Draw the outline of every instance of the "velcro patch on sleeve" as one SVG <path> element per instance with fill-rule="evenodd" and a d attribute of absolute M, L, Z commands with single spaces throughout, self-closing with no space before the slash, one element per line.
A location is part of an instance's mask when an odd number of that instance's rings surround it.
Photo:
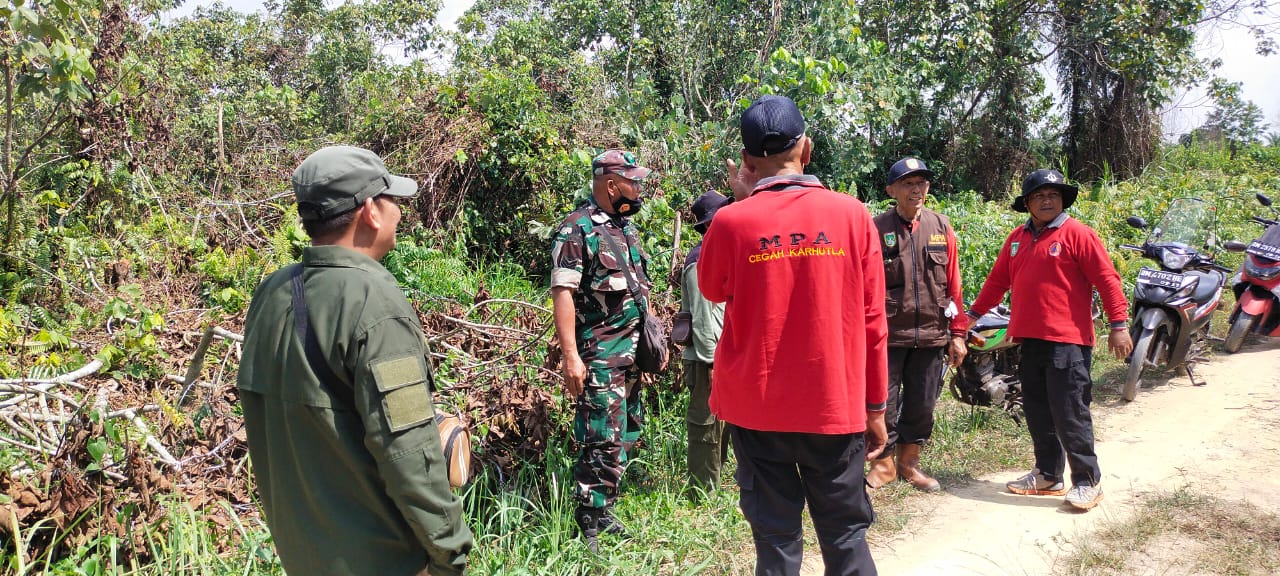
<path fill-rule="evenodd" d="M 374 363 L 371 368 L 379 392 L 385 392 L 398 389 L 412 384 L 427 381 L 427 376 L 424 367 L 424 359 L 419 355 L 408 356 Z"/>
<path fill-rule="evenodd" d="M 429 388 L 423 383 L 419 385 L 402 387 L 387 393 L 383 398 L 383 406 L 388 426 L 391 432 L 398 432 L 424 424 L 433 420 L 434 412 Z"/>

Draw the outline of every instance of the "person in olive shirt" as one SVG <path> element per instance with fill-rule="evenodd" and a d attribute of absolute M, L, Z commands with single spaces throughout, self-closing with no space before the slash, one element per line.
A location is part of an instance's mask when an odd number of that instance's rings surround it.
<path fill-rule="evenodd" d="M 718 486 L 722 464 L 727 460 L 729 434 L 725 424 L 712 413 L 709 404 L 712 382 L 712 370 L 716 347 L 723 330 L 725 303 L 711 303 L 699 292 L 697 276 L 697 263 L 702 247 L 701 242 L 687 254 L 681 276 L 682 309 L 690 312 L 692 317 L 691 342 L 682 353 L 685 386 L 691 391 L 686 418 L 688 442 L 687 463 L 692 487 L 712 490 Z M 700 234 L 705 234 L 718 208 L 731 203 L 730 199 L 713 190 L 698 197 L 691 209 L 697 221 L 693 228 Z"/>
<path fill-rule="evenodd" d="M 931 436 L 934 423 L 933 413 L 941 390 L 944 356 L 948 356 L 951 367 L 958 366 L 966 353 L 967 318 L 961 313 L 962 293 L 956 237 L 947 217 L 925 208 L 933 172 L 918 158 L 906 157 L 892 165 L 888 173 L 886 191 L 896 204 L 874 218 L 885 263 L 886 293 L 886 312 L 889 330 L 888 342 L 889 390 L 886 420 L 888 438 L 884 455 L 873 461 L 867 476 L 868 485 L 877 488 L 900 477 L 919 490 L 929 492 L 941 490 L 941 484 L 922 470 L 919 463 L 923 446 Z"/>
<path fill-rule="evenodd" d="M 360 148 L 337 146 L 321 149 L 305 159 L 292 176 L 299 214 L 313 244 L 303 250 L 302 262 L 270 274 L 255 291 L 245 323 L 244 355 L 237 380 L 253 467 L 267 522 L 284 568 L 289 574 L 390 576 L 429 573 L 434 576 L 464 574 L 473 539 L 461 516 L 461 504 L 450 488 L 431 398 L 432 378 L 424 336 L 417 316 L 390 273 L 377 262 L 394 247 L 401 199 L 416 195 L 416 182 L 389 173 L 375 153 Z"/>

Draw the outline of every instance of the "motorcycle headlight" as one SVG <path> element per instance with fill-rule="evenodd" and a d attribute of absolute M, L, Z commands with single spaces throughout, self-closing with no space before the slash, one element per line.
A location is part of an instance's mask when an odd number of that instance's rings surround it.
<path fill-rule="evenodd" d="M 1166 248 L 1162 250 L 1161 259 L 1164 266 L 1172 270 L 1181 270 L 1192 260 L 1192 254 L 1183 251 L 1171 248 Z"/>
<path fill-rule="evenodd" d="M 1252 255 L 1248 255 L 1245 259 L 1244 267 L 1247 274 L 1252 277 L 1264 281 L 1269 281 L 1280 275 L 1280 266 L 1269 267 L 1257 265 Z"/>

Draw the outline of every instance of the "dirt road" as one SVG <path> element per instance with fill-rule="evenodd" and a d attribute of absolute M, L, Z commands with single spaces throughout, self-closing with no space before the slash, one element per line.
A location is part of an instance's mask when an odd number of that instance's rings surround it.
<path fill-rule="evenodd" d="M 1280 423 L 1280 342 L 1251 343 L 1235 355 L 1220 354 L 1197 372 L 1208 384 L 1194 387 L 1184 375 L 1143 389 L 1132 404 L 1115 399 L 1095 406 L 1097 449 L 1103 473 L 1104 502 L 1090 513 L 1077 513 L 1063 506 L 1061 497 L 1026 497 L 1007 494 L 1003 483 L 1026 471 L 1012 470 L 988 476 L 963 486 L 947 486 L 945 494 L 920 496 L 911 501 L 917 512 L 903 533 L 872 549 L 881 575 L 1040 575 L 1052 573 L 1055 559 L 1065 555 L 1103 521 L 1122 519 L 1133 513 L 1134 504 L 1142 495 L 1157 492 L 1168 493 L 1182 487 L 1227 500 L 1245 500 L 1265 510 L 1280 511 Z M 821 574 L 820 558 L 807 560 L 805 574 Z"/>

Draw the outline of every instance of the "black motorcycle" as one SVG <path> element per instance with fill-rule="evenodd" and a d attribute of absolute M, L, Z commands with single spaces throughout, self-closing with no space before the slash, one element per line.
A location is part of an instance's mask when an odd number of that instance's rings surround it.
<path fill-rule="evenodd" d="M 1003 304 L 981 317 L 969 332 L 967 342 L 967 354 L 953 374 L 949 383 L 953 396 L 964 403 L 976 406 L 990 406 L 1003 409 L 1020 421 L 1022 413 L 1022 393 L 1018 373 L 1020 346 L 1008 339 L 1009 310 Z"/>
<path fill-rule="evenodd" d="M 1231 270 L 1214 263 L 1214 256 L 1207 252 L 1215 220 L 1214 209 L 1201 199 L 1181 198 L 1171 204 L 1158 226 L 1152 228 L 1142 246 L 1120 245 L 1124 249 L 1139 251 L 1145 257 L 1159 263 L 1159 269 L 1144 267 L 1139 270 L 1134 289 L 1130 333 L 1134 344 L 1122 390 L 1123 399 L 1131 402 L 1136 396 L 1144 370 L 1148 367 L 1183 365 L 1193 384 L 1197 383 L 1193 369 L 1206 350 L 1211 315 L 1220 305 L 1224 283 Z M 1147 221 L 1132 215 L 1125 221 L 1135 228 L 1148 229 Z"/>

